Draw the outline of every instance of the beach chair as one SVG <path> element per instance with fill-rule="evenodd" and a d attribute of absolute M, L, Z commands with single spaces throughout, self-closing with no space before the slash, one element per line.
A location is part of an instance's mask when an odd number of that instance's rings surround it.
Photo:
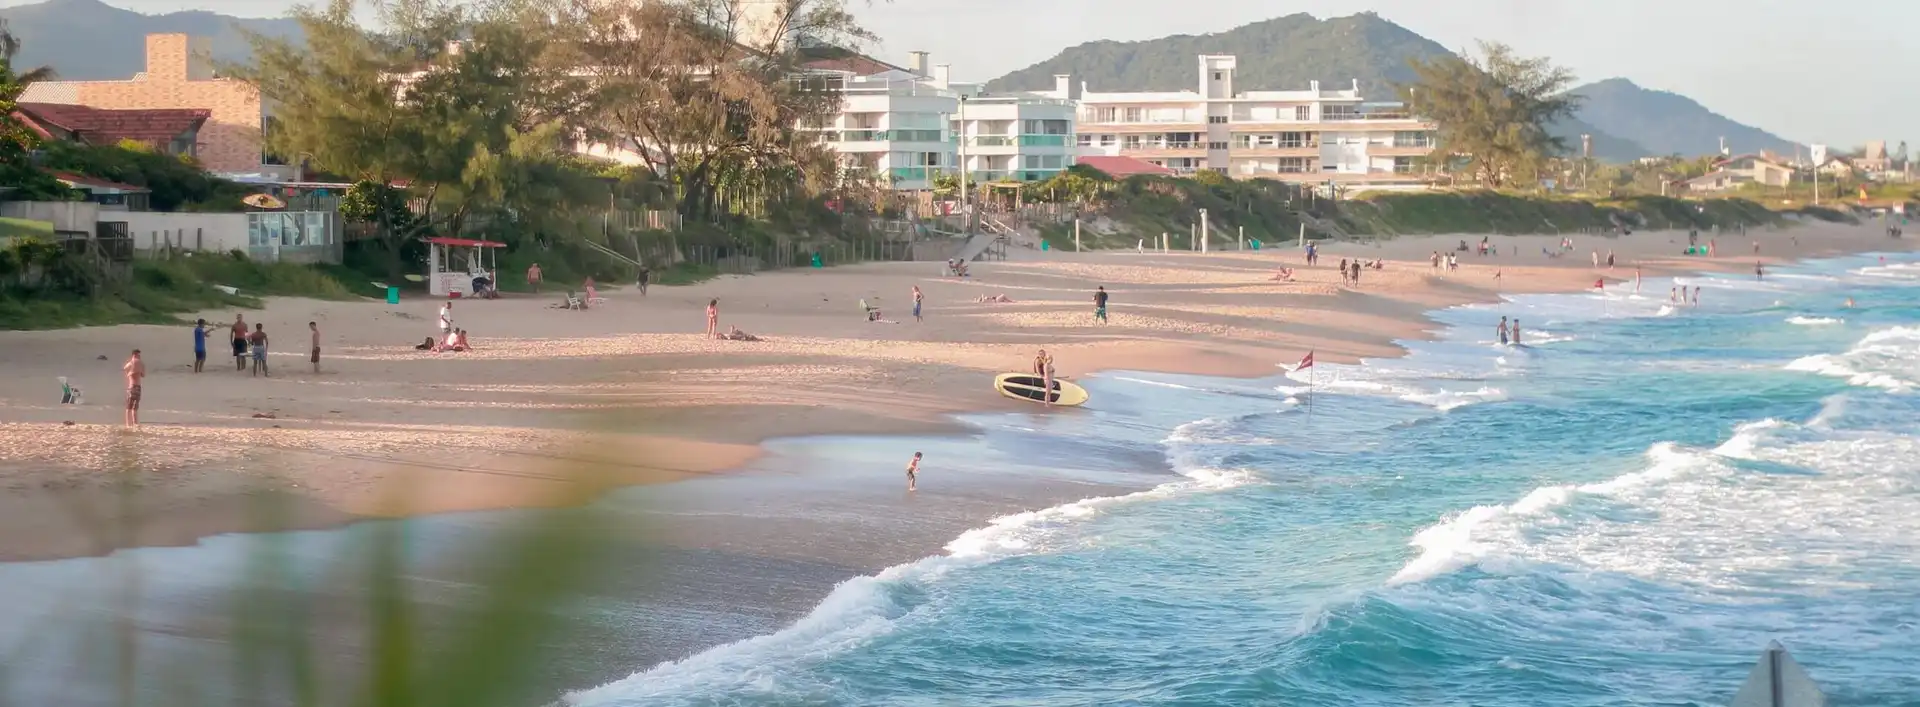
<path fill-rule="evenodd" d="M 570 310 L 578 310 L 583 309 L 585 305 L 580 297 L 569 294 L 566 303 L 566 308 Z"/>

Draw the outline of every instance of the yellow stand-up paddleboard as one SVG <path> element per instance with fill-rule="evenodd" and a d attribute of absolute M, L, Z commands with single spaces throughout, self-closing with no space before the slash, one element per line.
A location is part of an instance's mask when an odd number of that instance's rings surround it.
<path fill-rule="evenodd" d="M 997 376 L 994 381 L 994 388 L 1006 397 L 1033 402 L 1047 402 L 1050 396 L 1052 405 L 1063 406 L 1080 406 L 1090 398 L 1087 391 L 1076 384 L 1056 379 L 1052 383 L 1051 392 L 1044 388 L 1045 381 L 1042 377 L 1026 373 L 1005 373 Z"/>

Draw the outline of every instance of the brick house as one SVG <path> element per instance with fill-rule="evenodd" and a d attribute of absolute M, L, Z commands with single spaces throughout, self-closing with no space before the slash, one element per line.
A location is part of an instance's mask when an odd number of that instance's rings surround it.
<path fill-rule="evenodd" d="M 46 81 L 33 84 L 18 98 L 22 104 L 57 104 L 113 111 L 167 109 L 203 110 L 209 116 L 198 129 L 193 151 L 204 168 L 211 172 L 229 174 L 288 173 L 287 167 L 271 163 L 262 146 L 262 130 L 266 119 L 259 93 L 245 82 L 215 76 L 210 61 L 210 40 L 179 34 L 154 34 L 146 36 L 146 71 L 122 81 Z"/>
<path fill-rule="evenodd" d="M 77 105 L 34 103 L 17 103 L 16 115 L 24 125 L 44 139 L 74 142 L 92 145 L 113 145 L 125 141 L 137 142 L 168 155 L 197 157 L 200 141 L 200 131 L 212 114 L 207 109 L 144 109 L 110 110 Z"/>

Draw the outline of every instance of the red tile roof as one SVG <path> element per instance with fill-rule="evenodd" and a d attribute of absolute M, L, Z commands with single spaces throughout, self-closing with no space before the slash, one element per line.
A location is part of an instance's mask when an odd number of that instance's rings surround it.
<path fill-rule="evenodd" d="M 208 109 L 152 109 L 108 110 L 76 105 L 37 103 L 17 103 L 18 110 L 34 122 L 77 135 L 83 141 L 94 144 L 109 144 L 124 140 L 163 145 L 186 132 L 198 130 L 211 115 Z M 36 125 L 36 132 L 45 132 Z"/>
<path fill-rule="evenodd" d="M 1081 156 L 1076 159 L 1078 164 L 1087 166 L 1116 178 L 1120 178 L 1137 174 L 1172 175 L 1176 173 L 1173 169 L 1153 164 L 1136 158 L 1121 156 Z"/>

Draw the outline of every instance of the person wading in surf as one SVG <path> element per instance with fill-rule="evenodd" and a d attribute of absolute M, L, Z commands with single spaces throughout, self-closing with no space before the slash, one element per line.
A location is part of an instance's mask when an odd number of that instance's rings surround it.
<path fill-rule="evenodd" d="M 922 459 L 922 452 L 915 452 L 912 458 L 906 468 L 906 476 L 908 483 L 908 491 L 915 491 L 918 465 Z"/>

